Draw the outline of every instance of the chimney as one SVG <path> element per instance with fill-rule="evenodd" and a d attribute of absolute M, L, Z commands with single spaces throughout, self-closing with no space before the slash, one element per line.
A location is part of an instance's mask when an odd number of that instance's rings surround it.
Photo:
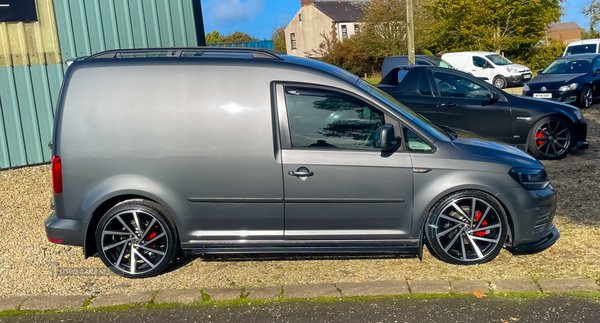
<path fill-rule="evenodd" d="M 315 3 L 315 0 L 301 0 L 301 5 L 302 7 L 312 5 Z"/>

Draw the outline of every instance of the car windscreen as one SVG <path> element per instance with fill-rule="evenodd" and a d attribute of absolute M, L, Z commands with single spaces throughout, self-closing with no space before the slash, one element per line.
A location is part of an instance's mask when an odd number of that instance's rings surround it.
<path fill-rule="evenodd" d="M 499 65 L 499 66 L 512 64 L 512 62 L 504 57 L 500 55 L 496 54 L 492 54 L 494 55 L 486 55 L 486 58 L 493 62 L 495 65 Z"/>
<path fill-rule="evenodd" d="M 546 68 L 541 74 L 558 74 L 581 73 L 586 73 L 589 71 L 592 59 L 592 57 L 588 58 L 573 58 L 565 57 L 555 61 Z"/>
<path fill-rule="evenodd" d="M 358 86 L 386 104 L 411 120 L 435 136 L 439 138 L 451 137 L 443 130 L 421 115 L 413 111 L 399 102 L 388 94 L 361 79 L 357 83 Z"/>
<path fill-rule="evenodd" d="M 596 53 L 597 51 L 597 44 L 587 44 L 583 45 L 579 45 L 569 46 L 566 51 L 566 55 L 582 54 L 589 53 Z"/>

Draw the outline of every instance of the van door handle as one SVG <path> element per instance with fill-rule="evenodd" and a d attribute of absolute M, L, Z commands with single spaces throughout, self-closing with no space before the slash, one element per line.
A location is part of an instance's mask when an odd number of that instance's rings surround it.
<path fill-rule="evenodd" d="M 288 175 L 293 176 L 302 177 L 306 177 L 313 176 L 314 174 L 314 172 L 306 171 L 290 171 L 289 170 Z"/>
<path fill-rule="evenodd" d="M 440 104 L 444 107 L 448 107 L 451 108 L 458 106 L 455 103 L 451 102 L 448 102 Z"/>

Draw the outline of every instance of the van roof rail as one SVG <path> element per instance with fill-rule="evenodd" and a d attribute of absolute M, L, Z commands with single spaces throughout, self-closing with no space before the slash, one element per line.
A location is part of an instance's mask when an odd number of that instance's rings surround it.
<path fill-rule="evenodd" d="M 197 57 L 202 56 L 206 53 L 228 53 L 251 54 L 253 58 L 262 58 L 282 60 L 277 51 L 269 49 L 240 47 L 182 47 L 180 48 L 154 48 L 132 49 L 109 50 L 92 55 L 87 59 L 114 58 L 133 57 L 137 58 L 164 57 Z"/>

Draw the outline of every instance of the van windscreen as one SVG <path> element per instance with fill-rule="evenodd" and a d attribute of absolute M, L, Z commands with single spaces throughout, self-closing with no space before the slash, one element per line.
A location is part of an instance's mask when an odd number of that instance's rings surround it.
<path fill-rule="evenodd" d="M 570 46 L 567 48 L 566 55 L 582 54 L 587 53 L 596 53 L 597 51 L 597 44 L 588 44 L 584 45 L 580 45 Z"/>

